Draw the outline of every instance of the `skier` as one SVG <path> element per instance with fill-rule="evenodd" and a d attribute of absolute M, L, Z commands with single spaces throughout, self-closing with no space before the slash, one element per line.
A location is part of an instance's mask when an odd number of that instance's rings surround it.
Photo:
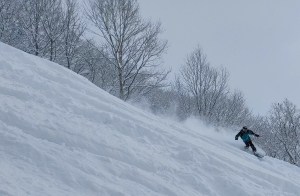
<path fill-rule="evenodd" d="M 239 135 L 240 136 L 245 144 L 246 145 L 245 148 L 248 149 L 249 147 L 249 145 L 252 149 L 253 153 L 256 153 L 256 148 L 252 142 L 252 141 L 249 135 L 253 135 L 257 137 L 259 137 L 259 135 L 255 133 L 251 130 L 250 130 L 245 126 L 244 126 L 235 137 L 235 140 L 238 140 Z"/>

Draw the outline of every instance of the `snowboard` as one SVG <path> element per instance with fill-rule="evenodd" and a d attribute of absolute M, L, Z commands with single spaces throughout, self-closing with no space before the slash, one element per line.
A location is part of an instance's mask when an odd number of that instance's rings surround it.
<path fill-rule="evenodd" d="M 249 149 L 243 148 L 243 152 L 244 151 L 255 156 L 259 158 L 263 158 L 265 154 L 263 150 L 259 149 L 257 150 L 259 151 L 253 152 L 251 149 L 247 148 Z"/>
<path fill-rule="evenodd" d="M 259 158 L 263 158 L 265 156 L 263 154 L 256 152 L 252 153 L 257 157 Z"/>

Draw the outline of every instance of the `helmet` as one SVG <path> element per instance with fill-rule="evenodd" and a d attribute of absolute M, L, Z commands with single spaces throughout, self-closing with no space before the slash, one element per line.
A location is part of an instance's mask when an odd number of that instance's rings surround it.
<path fill-rule="evenodd" d="M 247 126 L 243 126 L 243 129 L 247 129 Z"/>

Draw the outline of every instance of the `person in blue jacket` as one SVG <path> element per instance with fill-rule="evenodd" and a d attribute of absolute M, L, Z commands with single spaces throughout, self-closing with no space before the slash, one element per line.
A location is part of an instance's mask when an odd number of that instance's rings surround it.
<path fill-rule="evenodd" d="M 250 145 L 250 148 L 251 146 L 253 152 L 255 153 L 256 152 L 256 148 L 252 142 L 252 141 L 249 135 L 253 135 L 257 137 L 259 137 L 259 135 L 255 133 L 251 130 L 249 129 L 245 126 L 244 126 L 235 137 L 235 140 L 238 140 L 238 137 L 241 137 L 246 146 L 244 147 L 248 149 Z"/>

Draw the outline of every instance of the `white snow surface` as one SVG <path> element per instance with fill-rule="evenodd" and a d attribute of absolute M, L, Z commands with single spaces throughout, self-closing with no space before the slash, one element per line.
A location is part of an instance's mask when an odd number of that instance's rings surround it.
<path fill-rule="evenodd" d="M 130 105 L 110 95 L 92 84 L 86 79 L 54 63 L 25 53 L 4 44 L 0 43 L 0 196 L 21 196 L 25 195 L 42 196 L 120 196 L 124 195 L 137 196 L 160 196 L 164 195 L 179 196 L 300 196 L 300 169 L 288 163 L 275 159 L 266 156 L 260 159 L 242 150 L 243 145 L 241 141 L 235 141 L 234 136 L 237 132 L 222 130 L 216 132 L 213 128 L 207 127 L 192 119 L 184 123 L 156 116 Z"/>

